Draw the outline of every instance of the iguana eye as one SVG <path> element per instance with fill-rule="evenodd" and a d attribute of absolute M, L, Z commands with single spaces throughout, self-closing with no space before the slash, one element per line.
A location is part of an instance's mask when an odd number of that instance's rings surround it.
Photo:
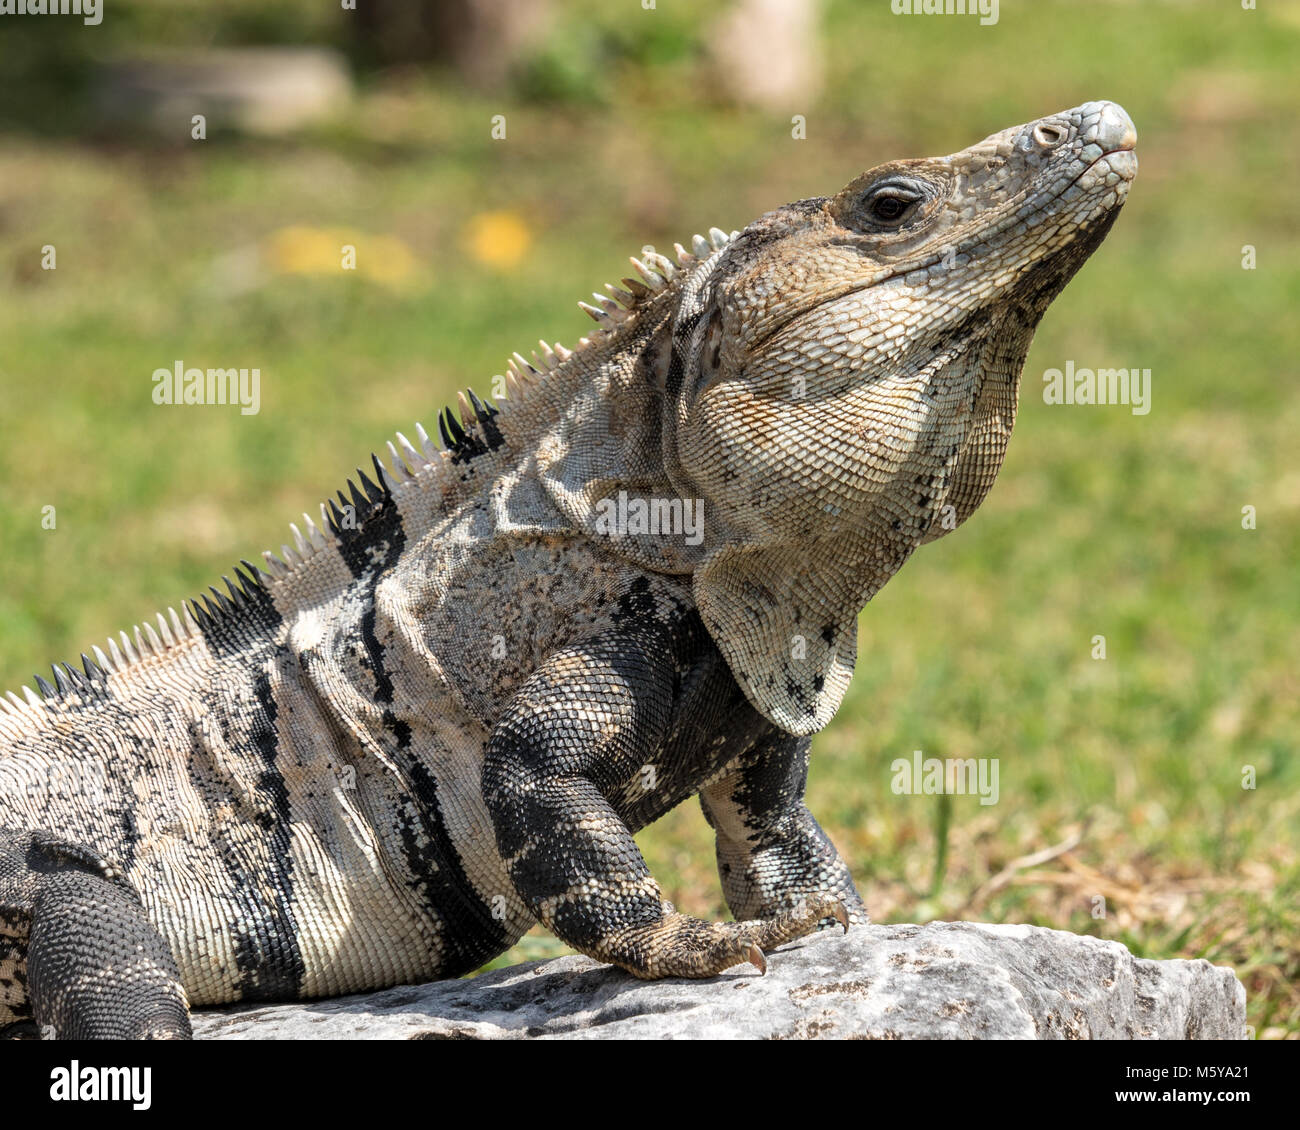
<path fill-rule="evenodd" d="M 900 218 L 907 209 L 909 203 L 896 195 L 883 195 L 873 201 L 871 208 L 873 216 L 883 221 L 891 221 Z"/>
<path fill-rule="evenodd" d="M 922 194 L 901 185 L 893 184 L 879 187 L 871 192 L 864 202 L 867 215 L 876 223 L 892 226 L 896 225 L 912 212 L 915 206 L 922 198 Z"/>

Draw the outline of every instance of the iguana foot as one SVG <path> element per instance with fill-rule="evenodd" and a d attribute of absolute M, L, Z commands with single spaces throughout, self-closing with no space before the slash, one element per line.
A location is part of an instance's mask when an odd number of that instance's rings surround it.
<path fill-rule="evenodd" d="M 600 957 L 617 965 L 643 980 L 671 977 L 708 978 L 738 964 L 750 962 L 763 972 L 767 971 L 764 952 L 817 931 L 827 919 L 836 921 L 847 931 L 850 919 L 844 904 L 832 896 L 814 895 L 802 900 L 797 907 L 761 921 L 715 923 L 672 912 L 654 923 L 624 928 L 605 940 Z"/>

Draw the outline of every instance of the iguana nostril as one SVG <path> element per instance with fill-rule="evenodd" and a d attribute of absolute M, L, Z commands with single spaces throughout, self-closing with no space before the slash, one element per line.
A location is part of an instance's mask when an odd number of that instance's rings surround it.
<path fill-rule="evenodd" d="M 1058 127 L 1044 123 L 1040 123 L 1033 129 L 1033 136 L 1035 141 L 1044 148 L 1052 148 L 1059 144 L 1064 138 L 1064 131 Z"/>

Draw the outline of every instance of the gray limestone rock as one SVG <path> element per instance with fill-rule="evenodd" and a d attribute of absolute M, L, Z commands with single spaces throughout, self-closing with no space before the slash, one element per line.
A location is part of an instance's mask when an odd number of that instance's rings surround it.
<path fill-rule="evenodd" d="M 1120 943 L 1030 926 L 935 922 L 927 925 L 874 925 L 820 935 L 773 952 L 765 977 L 746 964 L 710 980 L 640 982 L 620 970 L 577 956 L 515 966 L 470 979 L 442 981 L 311 1003 L 233 1007 L 194 1014 L 195 1037 L 210 1039 L 509 1039 L 852 1038 L 889 1039 L 1237 1039 L 1245 1037 L 1245 990 L 1231 969 L 1203 961 L 1137 959 Z"/>

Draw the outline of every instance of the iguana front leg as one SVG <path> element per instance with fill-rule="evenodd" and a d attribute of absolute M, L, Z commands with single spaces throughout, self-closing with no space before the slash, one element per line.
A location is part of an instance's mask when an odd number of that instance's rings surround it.
<path fill-rule="evenodd" d="M 774 730 L 735 773 L 700 791 L 700 802 L 706 819 L 715 830 L 718 868 L 728 906 L 737 918 L 771 918 L 798 908 L 804 901 L 835 898 L 845 906 L 853 923 L 866 924 L 870 919 L 846 864 L 804 803 L 811 738 L 793 736 Z M 831 925 L 831 919 L 822 919 L 821 926 Z"/>
<path fill-rule="evenodd" d="M 18 955 L 26 990 L 25 1008 L 18 1000 L 19 1016 L 31 1016 L 44 1039 L 189 1039 L 191 1031 L 186 998 L 171 950 L 149 920 L 137 894 L 103 857 L 87 847 L 61 840 L 45 832 L 19 832 L 0 828 L 0 933 L 11 939 L 6 951 Z"/>
<path fill-rule="evenodd" d="M 668 730 L 684 658 L 671 630 L 662 624 L 639 622 L 560 651 L 537 670 L 520 690 L 490 739 L 483 775 L 484 798 L 493 820 L 498 847 L 517 891 L 541 922 L 563 941 L 591 957 L 620 966 L 640 978 L 707 977 L 747 960 L 764 969 L 763 951 L 812 932 L 823 917 L 846 914 L 835 896 L 811 897 L 803 905 L 760 922 L 711 923 L 680 914 L 665 901 L 629 831 L 606 797 L 650 760 Z"/>

